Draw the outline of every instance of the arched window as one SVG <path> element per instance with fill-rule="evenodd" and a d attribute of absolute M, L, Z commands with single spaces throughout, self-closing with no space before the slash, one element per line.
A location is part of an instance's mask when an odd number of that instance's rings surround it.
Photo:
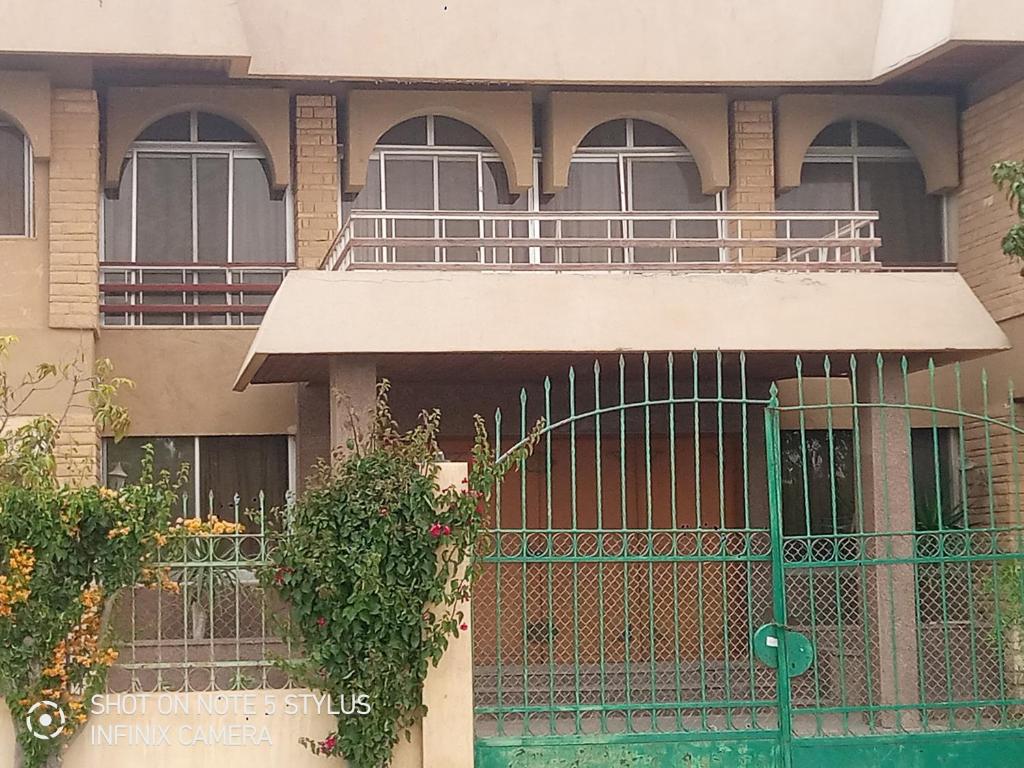
<path fill-rule="evenodd" d="M 527 194 L 511 195 L 503 161 L 485 137 L 472 127 L 441 115 L 413 118 L 391 128 L 381 137 L 369 160 L 367 182 L 355 200 L 343 202 L 342 217 L 357 238 L 505 238 L 505 246 L 408 245 L 390 246 L 356 256 L 376 261 L 453 261 L 490 263 L 667 261 L 672 260 L 718 260 L 717 249 L 624 248 L 620 245 L 586 247 L 510 246 L 507 239 L 663 237 L 717 237 L 718 222 L 668 220 L 664 217 L 624 221 L 622 216 L 600 219 L 566 216 L 503 218 L 479 214 L 510 212 L 570 213 L 575 212 L 669 212 L 720 209 L 721 196 L 702 194 L 699 172 L 691 155 L 674 135 L 654 124 L 627 118 L 598 125 L 584 138 L 570 165 L 568 188 L 552 196 L 541 196 L 537 184 Z M 395 213 L 360 219 L 359 212 Z M 539 180 L 540 153 L 534 159 Z"/>
<path fill-rule="evenodd" d="M 139 135 L 126 157 L 117 199 L 105 199 L 103 225 L 104 324 L 187 325 L 246 325 L 258 320 L 265 306 L 292 259 L 290 251 L 288 200 L 272 200 L 261 147 L 243 128 L 220 116 L 199 111 L 176 113 L 154 122 Z M 132 305 L 132 311 L 120 312 L 120 304 Z M 133 288 L 148 283 L 162 288 Z M 124 290 L 113 290 L 107 285 L 125 286 Z M 170 310 L 179 305 L 186 307 L 180 312 Z"/>
<path fill-rule="evenodd" d="M 32 155 L 30 142 L 27 137 L 16 125 L 4 121 L 0 115 L 0 235 L 11 236 L 30 236 L 32 232 Z"/>
<path fill-rule="evenodd" d="M 638 119 L 619 119 L 596 126 L 584 137 L 570 165 L 568 188 L 542 201 L 540 209 L 547 211 L 596 211 L 653 212 L 707 211 L 723 210 L 722 195 L 704 195 L 699 172 L 693 157 L 675 135 L 657 125 Z M 716 221 L 641 221 L 629 221 L 623 226 L 613 222 L 579 222 L 562 225 L 565 237 L 716 237 L 719 233 Z M 699 248 L 676 249 L 660 248 L 634 248 L 628 257 L 637 262 L 718 260 L 718 250 Z M 621 248 L 580 248 L 577 256 L 579 261 L 620 262 L 627 256 Z M 573 260 L 573 254 L 563 254 L 563 260 Z"/>
<path fill-rule="evenodd" d="M 510 236 L 508 229 L 522 226 L 525 230 L 515 236 L 525 236 L 526 222 L 494 222 L 466 217 L 447 219 L 433 214 L 441 212 L 466 212 L 528 210 L 530 195 L 510 196 L 507 173 L 499 155 L 486 138 L 473 127 L 452 118 L 431 115 L 407 120 L 389 129 L 380 139 L 368 163 L 367 183 L 353 202 L 343 201 L 342 218 L 347 221 L 352 211 L 380 211 L 409 212 L 413 214 L 399 219 L 381 219 L 358 222 L 357 233 L 364 236 L 415 237 L 477 237 Z M 389 250 L 388 259 L 402 261 L 451 261 L 460 262 L 526 260 L 526 249 L 404 246 Z M 415 212 L 424 212 L 420 219 L 415 218 Z"/>
<path fill-rule="evenodd" d="M 872 210 L 880 212 L 875 231 L 883 242 L 877 253 L 879 260 L 891 263 L 923 263 L 944 261 L 943 202 L 941 197 L 928 194 L 920 165 L 909 148 L 896 134 L 878 125 L 860 120 L 831 124 L 815 138 L 804 160 L 800 186 L 782 193 L 777 199 L 778 210 Z M 808 237 L 830 234 L 825 232 L 792 231 L 791 236 Z"/>
<path fill-rule="evenodd" d="M 264 152 L 247 132 L 232 122 L 214 114 L 193 111 L 171 115 L 153 123 L 140 134 L 125 160 L 118 199 L 104 202 L 104 262 L 133 262 L 142 264 L 235 263 L 278 263 L 287 261 L 287 206 L 284 200 L 271 200 L 268 180 L 263 166 Z"/>

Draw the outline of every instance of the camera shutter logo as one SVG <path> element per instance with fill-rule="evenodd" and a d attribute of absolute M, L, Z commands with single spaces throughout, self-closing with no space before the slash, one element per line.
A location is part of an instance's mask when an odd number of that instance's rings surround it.
<path fill-rule="evenodd" d="M 32 705 L 26 718 L 26 726 L 28 730 L 35 738 L 43 740 L 51 740 L 60 736 L 66 727 L 66 716 L 62 709 L 54 702 L 47 700 L 42 700 Z"/>

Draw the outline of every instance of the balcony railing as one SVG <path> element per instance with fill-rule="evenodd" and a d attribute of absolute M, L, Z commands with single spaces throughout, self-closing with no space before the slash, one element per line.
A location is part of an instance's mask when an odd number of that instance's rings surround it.
<path fill-rule="evenodd" d="M 290 263 L 172 264 L 145 264 L 121 262 L 105 262 L 100 265 L 101 318 L 106 326 L 166 325 L 214 325 L 242 326 L 258 324 L 286 274 L 294 265 Z"/>
<path fill-rule="evenodd" d="M 663 212 L 492 212 L 354 211 L 335 239 L 321 266 L 328 271 L 361 268 L 411 268 L 636 269 L 852 269 L 877 268 L 875 253 L 882 243 L 875 233 L 878 212 L 729 212 L 707 211 Z"/>

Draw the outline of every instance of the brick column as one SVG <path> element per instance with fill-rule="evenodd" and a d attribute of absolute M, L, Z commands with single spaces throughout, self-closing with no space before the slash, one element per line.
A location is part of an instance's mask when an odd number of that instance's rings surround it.
<path fill-rule="evenodd" d="M 49 277 L 49 316 L 51 328 L 96 329 L 98 322 L 99 117 L 96 95 L 93 90 L 53 89 L 52 94 L 52 111 L 51 120 L 52 142 L 49 179 L 49 234 L 50 254 Z"/>
<path fill-rule="evenodd" d="M 317 269 L 338 230 L 339 180 L 336 101 L 334 96 L 300 96 L 295 97 L 296 110 L 295 163 L 294 193 L 296 217 L 296 258 L 298 267 L 304 269 Z"/>
<path fill-rule="evenodd" d="M 865 541 L 868 558 L 909 560 L 914 554 L 915 515 L 913 501 L 909 422 L 906 412 L 897 408 L 870 407 L 871 404 L 898 404 L 904 402 L 902 373 L 897 358 L 888 358 L 880 375 L 875 359 L 866 356 L 858 362 L 857 401 L 868 406 L 859 409 L 861 481 L 865 533 L 878 533 Z M 918 663 L 918 638 L 915 571 L 911 563 L 868 565 L 870 601 L 864 608 L 864 618 L 872 624 L 877 644 L 877 656 L 873 661 L 878 704 L 912 706 L 920 702 Z M 919 710 L 908 710 L 886 713 L 880 720 L 884 727 L 912 729 L 920 724 Z"/>
<path fill-rule="evenodd" d="M 99 114 L 96 92 L 86 89 L 54 89 L 51 94 L 51 142 L 48 225 L 49 243 L 49 324 L 51 328 L 83 331 L 78 341 L 84 374 L 90 372 L 94 361 L 94 333 L 98 326 L 99 184 Z M 88 403 L 83 399 L 73 404 L 65 420 L 55 450 L 56 468 L 59 481 L 74 484 L 86 484 L 96 481 L 99 461 L 99 439 Z"/>
<path fill-rule="evenodd" d="M 730 147 L 732 184 L 728 192 L 729 208 L 733 210 L 754 211 L 773 211 L 775 207 L 775 181 L 773 103 L 769 100 L 738 100 L 731 103 L 730 113 Z M 750 220 L 741 222 L 741 229 L 734 226 L 729 235 L 750 238 L 775 237 L 775 225 L 769 221 Z M 771 261 L 777 256 L 774 248 L 743 248 L 742 261 Z M 733 253 L 731 258 L 736 259 L 739 254 Z"/>

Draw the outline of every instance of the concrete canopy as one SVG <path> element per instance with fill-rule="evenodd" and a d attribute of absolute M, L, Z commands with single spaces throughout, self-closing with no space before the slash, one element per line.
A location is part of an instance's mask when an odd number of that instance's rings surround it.
<path fill-rule="evenodd" d="M 272 302 L 240 370 L 234 389 L 243 391 L 249 384 L 311 380 L 329 355 L 536 353 L 742 350 L 750 353 L 891 352 L 959 359 L 1009 347 L 1009 341 L 957 272 L 800 273 L 796 272 L 723 273 L 647 272 L 463 272 L 366 270 L 350 272 L 295 271 L 289 274 Z"/>

